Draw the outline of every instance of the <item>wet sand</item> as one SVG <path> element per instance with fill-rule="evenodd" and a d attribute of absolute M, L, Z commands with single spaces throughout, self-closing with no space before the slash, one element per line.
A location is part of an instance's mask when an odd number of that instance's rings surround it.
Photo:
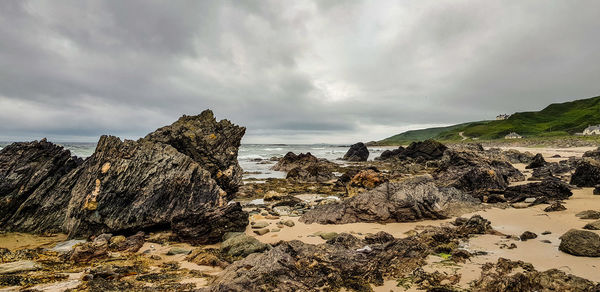
<path fill-rule="evenodd" d="M 59 234 L 48 236 L 44 236 L 22 233 L 2 233 L 0 236 L 0 248 L 5 248 L 13 250 L 16 249 L 26 249 L 45 248 L 49 248 L 54 247 L 58 243 L 67 240 L 67 235 L 63 234 Z"/>

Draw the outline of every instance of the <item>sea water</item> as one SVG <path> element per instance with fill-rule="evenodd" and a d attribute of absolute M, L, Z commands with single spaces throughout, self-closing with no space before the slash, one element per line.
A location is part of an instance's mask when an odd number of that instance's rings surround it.
<path fill-rule="evenodd" d="M 310 152 L 314 156 L 342 164 L 345 163 L 341 159 L 348 150 L 350 145 L 322 144 L 242 144 L 238 151 L 238 160 L 240 165 L 244 171 L 244 178 L 264 179 L 269 178 L 284 178 L 286 173 L 269 169 L 277 162 L 273 160 L 283 157 L 286 153 L 291 152 L 297 154 Z M 72 154 L 79 157 L 86 158 L 93 154 L 97 143 L 60 142 L 56 142 L 60 145 L 70 150 Z M 369 147 L 370 154 L 369 159 L 371 160 L 390 147 Z M 0 149 L 7 144 L 9 143 L 0 143 Z"/>

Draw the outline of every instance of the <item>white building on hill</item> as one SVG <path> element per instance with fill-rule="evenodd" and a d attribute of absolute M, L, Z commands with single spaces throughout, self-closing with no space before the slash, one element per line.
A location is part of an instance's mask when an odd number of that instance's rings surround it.
<path fill-rule="evenodd" d="M 523 138 L 522 136 L 514 132 L 513 132 L 509 133 L 509 134 L 505 136 L 505 139 L 519 139 Z"/>
<path fill-rule="evenodd" d="M 600 125 L 595 125 L 597 126 L 589 126 L 583 131 L 583 135 L 600 135 Z"/>

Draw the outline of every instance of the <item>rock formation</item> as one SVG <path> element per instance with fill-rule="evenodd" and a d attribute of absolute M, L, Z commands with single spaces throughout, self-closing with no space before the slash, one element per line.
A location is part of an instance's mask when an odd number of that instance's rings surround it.
<path fill-rule="evenodd" d="M 306 223 L 333 224 L 342 224 L 358 222 L 403 222 L 424 219 L 439 219 L 446 218 L 445 209 L 454 204 L 475 204 L 479 202 L 469 195 L 452 188 L 440 188 L 435 185 L 431 177 L 423 176 L 401 182 L 385 183 L 370 191 L 362 193 L 338 203 L 322 205 L 318 206 L 304 214 L 300 220 Z"/>
<path fill-rule="evenodd" d="M 44 141 L 31 144 L 13 144 L 0 152 L 0 183 L 8 189 L 22 189 L 20 202 L 0 206 L 0 212 L 10 215 L 3 226 L 5 230 L 35 232 L 66 232 L 72 237 L 104 233 L 132 233 L 136 231 L 170 228 L 172 219 L 195 215 L 223 208 L 232 197 L 241 180 L 241 169 L 237 162 L 237 151 L 245 128 L 234 125 L 225 120 L 217 122 L 210 110 L 197 116 L 184 116 L 170 126 L 164 127 L 137 141 L 124 140 L 111 136 L 101 136 L 94 153 L 82 163 L 61 148 Z M 237 222 L 223 222 L 213 217 L 204 224 L 223 224 L 232 228 L 215 228 L 219 234 L 206 235 L 211 238 L 220 238 L 223 231 L 239 231 L 247 220 L 247 215 L 234 217 Z M 31 163 L 29 172 L 22 171 L 23 177 L 8 174 L 15 165 L 27 162 L 13 153 L 29 153 Z M 23 183 L 41 177 L 45 173 L 50 173 L 43 182 L 30 185 Z M 14 191 L 0 193 L 12 195 Z"/>
<path fill-rule="evenodd" d="M 360 142 L 350 146 L 350 148 L 345 155 L 344 154 L 343 160 L 352 161 L 367 161 L 367 160 L 369 156 L 369 152 L 366 145 L 364 143 Z"/>
<path fill-rule="evenodd" d="M 421 142 L 414 142 L 410 144 L 407 148 L 401 147 L 395 150 L 386 150 L 376 159 L 379 160 L 398 159 L 403 160 L 408 158 L 415 159 L 421 159 L 425 161 L 430 160 L 440 159 L 444 153 L 446 151 L 447 147 L 441 143 L 433 140 L 428 140 Z"/>
<path fill-rule="evenodd" d="M 592 160 L 584 160 L 579 163 L 571 177 L 571 184 L 580 187 L 594 187 L 600 183 L 600 162 Z"/>
<path fill-rule="evenodd" d="M 526 166 L 526 169 L 532 169 L 541 167 L 546 165 L 547 163 L 542 155 L 543 154 L 537 153 L 530 164 Z"/>
<path fill-rule="evenodd" d="M 559 248 L 563 252 L 577 256 L 596 257 L 600 257 L 600 235 L 590 231 L 571 229 L 560 237 L 561 241 Z"/>

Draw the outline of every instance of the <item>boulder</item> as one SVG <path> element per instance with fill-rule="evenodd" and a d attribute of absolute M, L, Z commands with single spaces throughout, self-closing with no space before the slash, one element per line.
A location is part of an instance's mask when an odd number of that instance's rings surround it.
<path fill-rule="evenodd" d="M 408 158 L 415 159 L 419 158 L 425 161 L 432 160 L 440 159 L 448 148 L 441 143 L 433 140 L 426 140 L 422 142 L 414 142 L 410 144 L 407 148 L 400 147 L 395 150 L 387 150 L 383 152 L 377 160 L 399 159 L 403 160 Z"/>
<path fill-rule="evenodd" d="M 545 212 L 554 212 L 567 210 L 567 208 L 558 201 L 556 201 L 549 206 L 544 209 Z"/>
<path fill-rule="evenodd" d="M 439 219 L 446 218 L 446 212 L 456 206 L 467 205 L 475 205 L 478 201 L 469 195 L 452 188 L 440 188 L 436 186 L 430 176 L 415 177 L 402 182 L 385 183 L 370 191 L 365 192 L 340 202 L 316 206 L 314 209 L 307 211 L 299 220 L 306 223 L 333 224 L 342 224 L 358 222 L 404 222 L 425 219 Z"/>
<path fill-rule="evenodd" d="M 559 250 L 569 254 L 577 256 L 594 257 L 600 257 L 600 235 L 590 231 L 579 230 L 571 229 L 560 237 L 561 241 L 559 246 Z"/>
<path fill-rule="evenodd" d="M 510 162 L 503 160 L 490 159 L 479 152 L 473 151 L 461 151 L 447 150 L 440 161 L 440 165 L 434 172 L 434 176 L 439 184 L 449 187 L 454 187 L 460 190 L 471 192 L 476 192 L 480 190 L 497 189 L 503 189 L 507 187 L 510 182 L 522 181 L 526 179 L 522 173 L 512 166 Z"/>
<path fill-rule="evenodd" d="M 574 173 L 572 174 L 570 183 L 579 187 L 594 187 L 600 183 L 600 162 L 593 161 L 589 160 L 585 160 L 580 162 L 576 168 Z"/>
<path fill-rule="evenodd" d="M 529 165 L 526 166 L 526 169 L 532 169 L 541 167 L 546 165 L 547 163 L 544 158 L 542 154 L 539 153 L 535 155 L 532 161 Z"/>
<path fill-rule="evenodd" d="M 137 141 L 125 140 L 110 136 L 101 137 L 93 154 L 82 163 L 61 148 L 44 141 L 31 144 L 14 144 L 2 150 L 0 157 L 0 183 L 8 190 L 25 180 L 32 181 L 49 171 L 53 173 L 45 180 L 26 189 L 26 200 L 12 200 L 10 204 L 0 206 L 0 213 L 9 214 L 1 225 L 4 230 L 40 233 L 53 232 L 66 232 L 71 237 L 82 237 L 105 232 L 128 233 L 144 230 L 169 229 L 174 217 L 201 216 L 197 214 L 218 212 L 233 196 L 241 180 L 241 170 L 237 161 L 237 149 L 245 129 L 225 120 L 217 122 L 210 110 L 197 116 L 184 116 L 170 126 L 164 127 Z M 22 156 L 7 157 L 12 153 L 29 153 L 31 163 L 37 167 L 43 166 L 40 170 L 22 171 L 23 177 L 13 175 L 3 178 L 2 174 L 8 174 L 15 165 L 26 162 Z M 54 161 L 49 164 L 35 159 L 48 156 L 43 160 Z M 203 218 L 216 218 L 207 215 Z M 213 220 L 218 223 L 227 221 Z M 212 238 L 220 238 L 221 234 Z"/>
<path fill-rule="evenodd" d="M 582 211 L 576 214 L 576 218 L 577 217 L 581 219 L 600 219 L 600 211 L 592 210 L 584 210 L 586 211 Z"/>
<path fill-rule="evenodd" d="M 583 157 L 586 157 L 594 159 L 600 159 L 600 147 L 594 150 L 588 151 L 583 154 Z"/>
<path fill-rule="evenodd" d="M 335 179 L 335 176 L 328 165 L 324 165 L 319 163 L 315 163 L 302 167 L 296 167 L 292 169 L 287 173 L 286 178 L 287 179 L 293 180 L 301 182 L 326 182 Z"/>
<path fill-rule="evenodd" d="M 109 234 L 100 234 L 91 242 L 82 243 L 75 246 L 72 252 L 69 257 L 70 260 L 76 263 L 85 263 L 95 259 L 100 259 L 108 257 L 108 249 L 109 241 L 112 236 Z"/>
<path fill-rule="evenodd" d="M 600 220 L 598 220 L 593 222 L 592 222 L 585 225 L 583 228 L 589 230 L 600 230 Z"/>
<path fill-rule="evenodd" d="M 255 238 L 247 235 L 243 233 L 234 233 L 229 235 L 226 240 L 222 243 L 220 247 L 220 251 L 230 257 L 245 257 L 253 253 L 261 252 L 267 250 L 270 246 L 261 242 Z"/>
<path fill-rule="evenodd" d="M 369 156 L 369 152 L 366 145 L 364 143 L 360 142 L 359 143 L 353 144 L 344 156 L 343 159 L 344 160 L 356 162 L 359 161 L 367 161 L 367 160 Z"/>
<path fill-rule="evenodd" d="M 319 159 L 311 154 L 310 152 L 306 153 L 301 153 L 297 155 L 292 152 L 288 152 L 285 156 L 278 161 L 272 168 L 272 170 L 281 171 L 289 171 L 297 167 L 303 167 L 310 164 L 314 164 L 319 162 Z"/>
<path fill-rule="evenodd" d="M 143 245 L 145 241 L 145 232 L 139 232 L 134 235 L 128 237 L 120 236 L 115 236 L 111 238 L 109 242 L 109 246 L 110 250 L 124 252 L 131 252 L 133 253 L 138 251 Z"/>
<path fill-rule="evenodd" d="M 244 231 L 249 222 L 249 216 L 247 212 L 243 211 L 239 201 L 222 207 L 202 212 L 181 215 L 174 217 L 171 223 L 171 227 L 179 239 L 196 245 L 203 244 L 207 244 L 219 242 L 225 233 L 230 232 L 239 232 Z"/>
<path fill-rule="evenodd" d="M 351 178 L 350 182 L 346 185 L 347 195 L 349 196 L 353 196 L 357 194 L 374 188 L 380 185 L 385 182 L 385 177 L 379 172 L 375 170 L 371 169 L 367 169 L 359 172 Z"/>
<path fill-rule="evenodd" d="M 522 201 L 528 198 L 543 198 L 557 200 L 565 200 L 572 196 L 572 192 L 570 189 L 569 185 L 562 181 L 557 179 L 548 179 L 541 182 L 524 184 L 522 185 L 513 186 L 506 188 L 503 192 L 505 198 L 512 202 L 517 202 Z"/>

